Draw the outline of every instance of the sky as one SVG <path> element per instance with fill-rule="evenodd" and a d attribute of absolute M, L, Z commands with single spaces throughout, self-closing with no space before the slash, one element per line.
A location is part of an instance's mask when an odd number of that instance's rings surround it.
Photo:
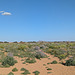
<path fill-rule="evenodd" d="M 8 42 L 17 41 L 75 41 L 75 0 L 0 0 L 0 41 L 10 41 Z"/>

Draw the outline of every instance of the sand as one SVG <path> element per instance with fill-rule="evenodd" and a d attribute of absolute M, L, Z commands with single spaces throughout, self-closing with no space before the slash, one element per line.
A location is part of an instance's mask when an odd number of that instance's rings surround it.
<path fill-rule="evenodd" d="M 41 60 L 36 59 L 37 62 L 36 63 L 25 65 L 27 64 L 21 64 L 25 61 L 20 61 L 24 58 L 14 57 L 14 58 L 19 62 L 15 64 L 15 65 L 8 68 L 0 68 L 0 74 L 2 75 L 6 75 L 10 72 L 12 72 L 12 69 L 16 67 L 18 70 L 17 72 L 13 72 L 14 74 L 15 75 L 21 75 L 22 71 L 19 70 L 22 68 L 27 68 L 25 69 L 29 70 L 30 73 L 32 73 L 28 75 L 35 75 L 31 72 L 33 72 L 37 70 L 41 73 L 38 75 L 75 75 L 75 66 L 65 66 L 61 64 L 47 64 L 48 63 L 54 61 L 52 60 L 57 60 L 55 61 L 60 62 L 58 58 L 53 56 L 54 55 L 46 54 L 48 55 L 50 59 L 46 58 L 42 58 Z M 51 68 L 53 69 L 49 71 L 48 71 L 46 67 Z M 43 64 L 46 64 L 46 65 L 45 67 Z M 48 74 L 47 72 L 52 72 Z"/>

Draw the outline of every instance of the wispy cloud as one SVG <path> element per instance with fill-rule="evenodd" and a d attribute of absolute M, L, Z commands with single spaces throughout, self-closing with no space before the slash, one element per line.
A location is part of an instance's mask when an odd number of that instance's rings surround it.
<path fill-rule="evenodd" d="M 0 11 L 1 15 L 11 15 L 11 13 L 10 12 Z"/>
<path fill-rule="evenodd" d="M 1 14 L 3 15 L 10 15 L 12 14 L 8 12 L 4 12 L 4 13 Z"/>
<path fill-rule="evenodd" d="M 0 13 L 3 13 L 5 11 L 0 11 Z"/>

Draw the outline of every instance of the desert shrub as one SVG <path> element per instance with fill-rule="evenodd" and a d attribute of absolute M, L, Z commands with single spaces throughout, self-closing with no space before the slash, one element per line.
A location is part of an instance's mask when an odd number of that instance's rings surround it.
<path fill-rule="evenodd" d="M 4 41 L 4 43 L 8 43 L 10 42 Z"/>
<path fill-rule="evenodd" d="M 43 52 L 39 51 L 35 53 L 37 54 L 34 56 L 38 59 L 46 57 L 46 56 Z"/>
<path fill-rule="evenodd" d="M 66 55 L 62 54 L 57 57 L 61 60 L 66 58 Z"/>
<path fill-rule="evenodd" d="M 39 71 L 35 71 L 33 72 L 35 75 L 39 75 L 41 73 Z"/>
<path fill-rule="evenodd" d="M 2 62 L 2 59 L 0 59 L 0 62 Z"/>
<path fill-rule="evenodd" d="M 5 67 L 10 67 L 10 65 L 8 64 L 6 64 Z"/>
<path fill-rule="evenodd" d="M 8 52 L 7 56 L 12 57 L 13 57 L 13 53 L 9 52 Z"/>
<path fill-rule="evenodd" d="M 43 64 L 43 66 L 46 66 L 46 64 Z"/>
<path fill-rule="evenodd" d="M 13 68 L 12 71 L 15 72 L 19 70 L 17 68 Z"/>
<path fill-rule="evenodd" d="M 47 53 L 51 53 L 51 49 L 47 49 L 46 52 Z"/>
<path fill-rule="evenodd" d="M 40 48 L 41 49 L 45 49 L 47 47 L 45 45 L 41 45 Z"/>
<path fill-rule="evenodd" d="M 21 68 L 20 71 L 25 71 L 26 69 L 25 68 Z"/>
<path fill-rule="evenodd" d="M 49 67 L 44 67 L 47 68 Z"/>
<path fill-rule="evenodd" d="M 3 51 L 2 47 L 1 49 L 0 47 L 0 51 Z"/>
<path fill-rule="evenodd" d="M 0 66 L 1 68 L 5 68 L 4 67 L 1 63 Z"/>
<path fill-rule="evenodd" d="M 13 57 L 7 57 L 9 56 L 5 57 L 3 61 L 2 60 L 2 65 L 5 66 L 8 64 L 8 65 L 12 66 L 16 63 L 17 63 L 16 59 L 15 61 Z"/>
<path fill-rule="evenodd" d="M 24 69 L 24 72 L 20 74 L 28 75 L 26 74 L 30 74 L 30 73 L 27 69 Z"/>
<path fill-rule="evenodd" d="M 15 43 L 19 43 L 16 41 L 12 42 Z"/>
<path fill-rule="evenodd" d="M 38 50 L 41 48 L 37 46 L 33 49 Z"/>
<path fill-rule="evenodd" d="M 52 50 L 50 52 L 51 55 L 54 55 L 54 52 L 56 51 Z"/>
<path fill-rule="evenodd" d="M 10 50 L 6 49 L 5 52 L 10 52 Z"/>
<path fill-rule="evenodd" d="M 24 56 L 23 55 L 19 55 L 17 56 L 23 58 Z"/>
<path fill-rule="evenodd" d="M 25 60 L 22 64 L 26 64 Z"/>
<path fill-rule="evenodd" d="M 24 59 L 21 59 L 21 61 L 24 61 Z"/>
<path fill-rule="evenodd" d="M 47 72 L 49 74 L 53 72 Z"/>
<path fill-rule="evenodd" d="M 27 58 L 26 61 L 28 63 L 35 63 L 36 62 L 35 58 Z"/>
<path fill-rule="evenodd" d="M 49 60 L 51 59 L 49 58 L 48 58 Z"/>
<path fill-rule="evenodd" d="M 25 48 L 27 48 L 26 45 L 19 45 L 18 48 L 18 50 L 20 50 L 24 51 Z"/>
<path fill-rule="evenodd" d="M 14 75 L 11 71 L 8 75 Z"/>
<path fill-rule="evenodd" d="M 50 45 L 49 48 L 54 49 L 57 47 Z"/>
<path fill-rule="evenodd" d="M 49 66 L 50 63 L 51 62 L 47 63 Z"/>
<path fill-rule="evenodd" d="M 66 61 L 65 65 L 68 66 L 75 66 L 75 61 L 72 59 L 70 59 Z"/>
<path fill-rule="evenodd" d="M 55 60 L 50 63 L 52 64 L 57 64 L 57 61 Z"/>
<path fill-rule="evenodd" d="M 47 70 L 53 70 L 51 68 L 47 68 Z"/>
<path fill-rule="evenodd" d="M 4 46 L 2 45 L 0 45 L 0 50 L 3 50 L 4 48 Z"/>

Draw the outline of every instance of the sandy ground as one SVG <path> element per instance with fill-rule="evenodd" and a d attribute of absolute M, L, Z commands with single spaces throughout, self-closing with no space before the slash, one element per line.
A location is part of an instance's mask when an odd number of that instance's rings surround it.
<path fill-rule="evenodd" d="M 61 64 L 49 64 L 49 65 L 46 63 L 52 62 L 54 60 L 58 61 L 59 62 L 60 62 L 58 58 L 53 56 L 53 55 L 46 54 L 48 55 L 50 59 L 46 58 L 41 59 L 41 60 L 36 59 L 37 62 L 33 64 L 27 64 L 29 65 L 23 64 L 21 63 L 25 62 L 20 60 L 24 58 L 20 58 L 16 57 L 14 58 L 19 62 L 17 63 L 13 66 L 12 66 L 9 68 L 0 68 L 0 74 L 2 75 L 6 75 L 10 72 L 12 72 L 12 69 L 16 67 L 18 70 L 17 72 L 13 72 L 14 74 L 15 75 L 22 75 L 20 74 L 24 72 L 20 71 L 21 68 L 27 68 L 25 69 L 29 70 L 30 73 L 32 73 L 28 75 L 35 75 L 31 72 L 34 72 L 36 70 L 40 71 L 40 74 L 38 75 L 75 75 L 75 66 L 65 66 Z M 48 71 L 46 67 L 51 68 L 53 69 L 49 71 Z M 46 66 L 43 66 L 43 64 L 46 64 Z M 52 72 L 48 74 L 47 72 Z"/>

